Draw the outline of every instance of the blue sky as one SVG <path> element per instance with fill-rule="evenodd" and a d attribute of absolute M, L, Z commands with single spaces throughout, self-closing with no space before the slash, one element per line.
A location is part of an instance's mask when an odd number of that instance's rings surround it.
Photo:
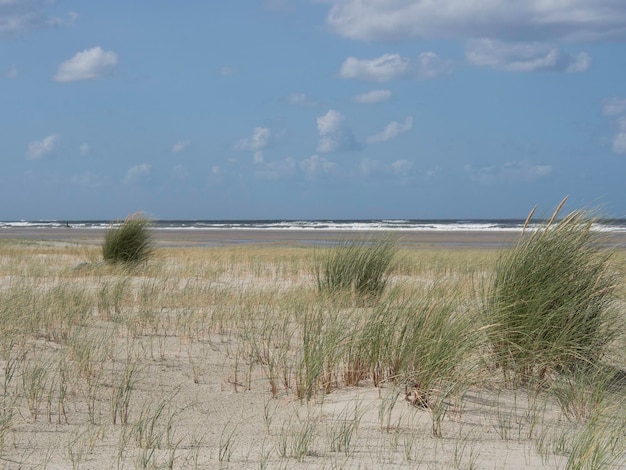
<path fill-rule="evenodd" d="M 461 218 L 524 217 L 535 204 L 544 216 L 569 194 L 569 209 L 599 207 L 608 216 L 626 217 L 626 2 L 613 0 L 472 0 L 334 0 L 142 1 L 0 0 L 0 220 L 31 219 L 117 219 L 140 209 L 158 219 L 393 218 Z"/>

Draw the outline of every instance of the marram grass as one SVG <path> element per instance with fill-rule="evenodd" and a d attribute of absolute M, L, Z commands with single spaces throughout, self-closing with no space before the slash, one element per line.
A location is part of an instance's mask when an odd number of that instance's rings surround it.
<path fill-rule="evenodd" d="M 497 362 L 508 375 L 522 381 L 537 380 L 542 381 L 553 372 L 564 372 L 581 366 L 597 364 L 607 351 L 607 346 L 619 332 L 619 325 L 613 321 L 616 281 L 610 267 L 611 251 L 606 249 L 599 243 L 596 232 L 591 231 L 593 220 L 583 212 L 573 212 L 556 222 L 557 210 L 551 220 L 533 232 L 524 234 L 513 248 L 503 252 L 496 265 L 485 301 L 489 336 Z"/>
<path fill-rule="evenodd" d="M 149 229 L 151 221 L 139 213 L 127 217 L 119 227 L 109 229 L 106 234 L 102 247 L 102 253 L 105 261 L 112 263 L 136 264 L 147 260 L 153 254 L 153 242 Z"/>
<path fill-rule="evenodd" d="M 387 285 L 395 256 L 398 250 L 395 241 L 389 237 L 371 238 L 344 242 L 337 246 L 328 250 L 322 258 L 317 260 L 315 267 L 315 275 L 319 291 L 332 293 L 343 292 L 350 292 L 362 298 L 374 298 L 380 296 Z"/>
<path fill-rule="evenodd" d="M 400 266 L 395 268 L 383 293 L 372 303 L 343 302 L 340 295 L 319 295 L 312 266 L 322 250 L 309 247 L 253 246 L 206 248 L 158 248 L 153 260 L 141 270 L 114 269 L 101 263 L 76 270 L 78 264 L 101 257 L 100 246 L 5 243 L 0 246 L 0 467 L 12 468 L 158 468 L 251 468 L 394 467 L 499 468 L 515 465 L 536 468 L 624 468 L 624 386 L 612 377 L 590 375 L 595 369 L 576 368 L 572 374 L 558 374 L 548 388 L 509 390 L 484 351 L 493 350 L 482 341 L 492 329 L 477 318 L 472 283 L 495 272 L 497 250 L 402 249 Z M 601 361 L 626 370 L 623 336 L 613 343 L 613 355 Z M 611 261 L 623 292 L 626 267 L 623 249 Z M 218 413 L 222 403 L 229 407 L 227 415 Z"/>

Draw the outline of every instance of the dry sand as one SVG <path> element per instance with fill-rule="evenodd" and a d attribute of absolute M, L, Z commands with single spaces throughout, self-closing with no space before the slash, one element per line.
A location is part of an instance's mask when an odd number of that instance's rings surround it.
<path fill-rule="evenodd" d="M 166 404 L 156 426 L 159 443 L 148 447 L 138 441 L 136 424 L 125 427 L 112 424 L 106 410 L 107 396 L 99 397 L 97 424 L 89 424 L 85 408 L 69 409 L 70 423 L 54 424 L 60 417 L 55 404 L 51 404 L 52 418 L 42 415 L 35 423 L 24 410 L 18 427 L 5 438 L 3 459 L 0 464 L 4 468 L 204 468 L 255 469 L 259 468 L 436 469 L 512 469 L 565 468 L 568 456 L 559 451 L 559 436 L 580 431 L 582 425 L 568 422 L 553 402 L 546 402 L 540 416 L 529 413 L 534 397 L 521 390 L 504 390 L 487 386 L 470 391 L 461 403 L 452 403 L 442 424 L 443 438 L 432 437 L 430 411 L 408 405 L 401 391 L 386 386 L 380 390 L 366 383 L 359 387 L 342 388 L 309 403 L 298 401 L 291 392 L 281 392 L 277 398 L 272 398 L 262 367 L 243 371 L 236 358 L 237 341 L 233 335 L 226 332 L 187 344 L 180 338 L 165 335 L 138 338 L 138 346 L 146 358 L 133 394 L 133 423 L 140 422 L 139 411 L 153 417 L 160 404 Z M 304 244 L 333 242 L 364 233 L 296 231 L 160 230 L 155 234 L 159 246 L 210 246 L 241 243 Z M 411 247 L 463 248 L 468 247 L 500 247 L 514 240 L 517 234 L 502 232 L 472 233 L 411 232 L 401 234 L 403 245 Z M 104 231 L 92 229 L 1 229 L 0 238 L 96 244 L 101 242 Z M 333 450 L 332 436 L 346 435 L 356 421 L 348 450 Z M 307 450 L 301 459 L 294 456 L 303 445 Z M 544 442 L 550 447 L 542 458 L 540 450 Z"/>

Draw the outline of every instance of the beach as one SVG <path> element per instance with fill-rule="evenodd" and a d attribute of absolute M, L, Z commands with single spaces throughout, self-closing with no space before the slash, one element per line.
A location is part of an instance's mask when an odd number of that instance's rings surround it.
<path fill-rule="evenodd" d="M 153 230 L 155 242 L 160 246 L 215 246 L 246 243 L 273 244 L 320 244 L 338 242 L 352 239 L 389 234 L 396 236 L 400 244 L 407 247 L 439 247 L 443 248 L 464 247 L 476 247 L 495 248 L 507 245 L 515 241 L 521 233 L 515 231 L 490 231 L 486 230 L 476 231 L 463 230 L 451 231 L 379 231 L 371 232 L 344 230 L 300 230 L 258 229 L 233 230 L 225 229 L 172 229 Z M 97 228 L 13 228 L 0 228 L 0 239 L 38 240 L 95 244 L 102 243 L 107 229 Z M 616 241 L 626 241 L 626 234 L 620 236 L 612 235 Z"/>
<path fill-rule="evenodd" d="M 516 231 L 407 231 L 167 229 L 152 230 L 157 249 L 152 260 L 129 269 L 101 262 L 104 228 L 0 228 L 0 368 L 2 372 L 0 418 L 0 465 L 4 468 L 194 468 L 255 469 L 262 468 L 423 469 L 445 468 L 510 469 L 563 468 L 591 457 L 624 469 L 624 389 L 599 404 L 586 398 L 593 393 L 558 383 L 560 396 L 547 387 L 536 389 L 507 383 L 483 344 L 477 297 L 492 274 L 497 256 L 521 235 Z M 384 295 L 376 301 L 354 302 L 351 297 L 319 295 L 313 266 L 340 242 L 390 233 L 398 237 L 397 262 Z M 361 347 L 369 358 L 379 340 L 380 362 L 399 347 L 421 369 L 401 380 L 385 366 L 368 369 L 350 361 Z M 412 330 L 415 337 L 404 346 L 393 339 L 421 318 L 433 319 Z M 615 260 L 615 269 L 622 275 L 626 270 L 623 249 Z M 608 244 L 624 244 L 624 234 L 612 234 Z M 376 320 L 386 336 L 367 333 Z M 626 367 L 623 349 L 618 347 L 617 365 Z M 444 343 L 434 356 L 430 347 Z"/>
<path fill-rule="evenodd" d="M 155 244 L 162 247 L 208 247 L 243 244 L 269 244 L 290 246 L 297 245 L 316 245 L 321 246 L 352 240 L 390 235 L 404 248 L 426 249 L 430 248 L 443 249 L 504 248 L 516 242 L 522 234 L 521 230 L 406 230 L 399 231 L 387 230 L 369 231 L 365 230 L 285 229 L 234 229 L 168 228 L 152 230 Z M 103 228 L 36 227 L 0 227 L 0 239 L 34 240 L 77 243 L 96 245 L 103 242 L 107 229 Z M 601 233 L 601 239 L 609 246 L 626 247 L 626 231 Z"/>

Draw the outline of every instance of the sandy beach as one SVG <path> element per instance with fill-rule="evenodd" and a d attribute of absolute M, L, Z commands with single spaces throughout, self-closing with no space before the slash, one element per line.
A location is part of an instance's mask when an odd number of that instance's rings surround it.
<path fill-rule="evenodd" d="M 378 383 L 375 374 L 356 374 L 348 360 L 368 317 L 377 311 L 376 307 L 319 297 L 312 270 L 317 247 L 333 246 L 336 241 L 364 237 L 365 232 L 260 230 L 154 230 L 158 250 L 150 263 L 131 271 L 101 263 L 100 245 L 106 232 L 101 229 L 0 229 L 0 378 L 0 468 L 98 469 L 102 468 L 345 469 L 559 469 L 592 456 L 611 465 L 597 468 L 624 468 L 623 388 L 603 404 L 601 421 L 588 420 L 594 405 L 578 390 L 565 387 L 559 400 L 551 391 L 509 386 L 480 347 L 468 348 L 462 339 L 477 324 L 467 323 L 454 335 L 454 322 L 423 341 L 451 340 L 445 351 L 453 356 L 454 366 L 432 379 L 426 407 L 412 399 L 413 384 L 388 379 Z M 402 259 L 390 281 L 395 293 L 382 301 L 392 313 L 399 303 L 409 302 L 408 320 L 421 311 L 425 316 L 454 301 L 460 321 L 476 301 L 476 286 L 489 277 L 498 248 L 506 247 L 520 235 L 514 232 L 415 232 L 398 233 Z M 335 359 L 324 359 L 320 369 L 309 359 L 327 349 Z M 612 236 L 610 244 L 624 243 L 623 236 Z M 623 348 L 616 361 L 623 366 Z M 417 361 L 429 355 L 424 348 Z"/>
<path fill-rule="evenodd" d="M 214 246 L 245 243 L 276 244 L 320 244 L 381 234 L 381 232 L 314 230 L 276 230 L 266 229 L 262 230 L 192 229 L 162 229 L 153 231 L 156 243 L 160 246 Z M 393 233 L 404 247 L 440 247 L 444 248 L 461 247 L 500 247 L 511 243 L 519 237 L 519 232 L 510 231 L 402 231 Z M 12 239 L 81 242 L 93 244 L 99 244 L 104 238 L 106 229 L 92 228 L 14 228 L 0 228 L 0 239 Z M 625 234 L 615 240 L 626 240 Z"/>
<path fill-rule="evenodd" d="M 385 232 L 381 231 L 319 230 L 289 230 L 255 229 L 236 230 L 228 229 L 172 229 L 152 230 L 157 247 L 205 247 L 244 244 L 307 245 L 321 245 L 372 236 L 392 234 L 403 248 L 432 248 L 443 249 L 488 248 L 495 249 L 509 246 L 519 239 L 521 233 L 517 231 L 493 230 L 479 230 L 428 231 L 430 230 Z M 36 240 L 79 243 L 84 243 L 93 245 L 100 244 L 104 238 L 106 229 L 96 228 L 29 228 L 14 227 L 0 229 L 0 239 Z M 626 232 L 614 232 L 601 235 L 608 245 L 626 248 Z"/>

